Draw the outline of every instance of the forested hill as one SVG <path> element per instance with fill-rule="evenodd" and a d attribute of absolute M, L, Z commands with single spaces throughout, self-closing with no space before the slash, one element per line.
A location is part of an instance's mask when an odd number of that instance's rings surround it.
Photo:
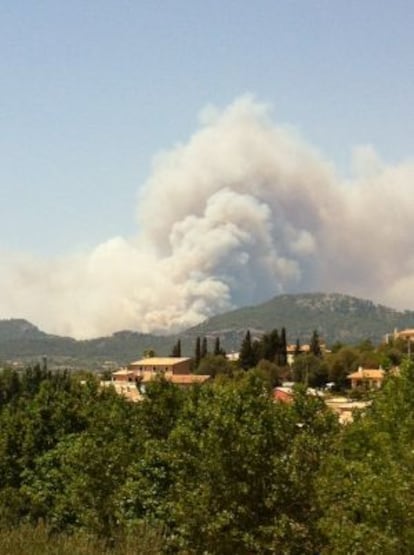
<path fill-rule="evenodd" d="M 414 327 L 414 311 L 401 312 L 364 300 L 341 294 L 314 294 L 281 295 L 259 305 L 237 309 L 211 318 L 201 324 L 183 332 L 179 336 L 182 342 L 183 354 L 192 355 L 196 336 L 220 336 L 222 345 L 226 350 L 237 349 L 246 330 L 250 329 L 255 335 L 276 328 L 286 327 L 289 341 L 294 343 L 298 337 L 302 342 L 308 341 L 313 330 L 317 329 L 321 337 L 330 344 L 336 341 L 347 343 L 354 343 L 368 338 L 378 343 L 386 333 L 391 332 L 396 328 Z M 118 332 L 109 337 L 78 341 L 72 338 L 47 334 L 25 320 L 19 319 L 10 320 L 0 320 L 0 360 L 36 358 L 45 355 L 59 359 L 63 365 L 72 361 L 83 362 L 111 360 L 121 364 L 140 357 L 146 349 L 153 349 L 159 354 L 169 354 L 178 336 L 159 336 L 128 331 Z"/>
<path fill-rule="evenodd" d="M 108 360 L 121 364 L 140 357 L 145 349 L 153 349 L 160 354 L 169 352 L 176 338 L 157 336 L 128 331 L 122 331 L 115 333 L 111 336 L 87 340 L 76 340 L 72 338 L 48 334 L 40 330 L 35 326 L 25 320 L 19 319 L 10 319 L 8 320 L 0 320 L 0 360 L 19 360 L 26 361 L 39 358 L 45 355 L 57 365 L 68 366 L 90 365 L 91 361 L 99 363 Z"/>
<path fill-rule="evenodd" d="M 391 332 L 396 328 L 401 329 L 414 326 L 414 311 L 407 311 L 401 312 L 381 305 L 377 305 L 370 301 L 342 294 L 309 293 L 309 294 L 295 294 L 277 296 L 266 302 L 254 306 L 246 307 L 215 316 L 188 331 L 196 335 L 204 335 L 217 332 L 226 333 L 228 337 L 235 336 L 237 331 L 241 332 L 248 328 L 254 332 L 261 332 L 284 326 L 287 331 L 289 341 L 293 342 L 298 338 L 303 342 L 308 340 L 313 330 L 317 329 L 320 335 L 329 343 L 340 341 L 344 343 L 354 343 L 368 338 L 376 342 L 381 341 L 385 334 Z"/>

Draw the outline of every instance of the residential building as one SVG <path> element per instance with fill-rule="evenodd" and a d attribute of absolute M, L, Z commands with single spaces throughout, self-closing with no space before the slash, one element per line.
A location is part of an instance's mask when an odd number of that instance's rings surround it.
<path fill-rule="evenodd" d="M 354 389 L 359 387 L 363 387 L 367 389 L 376 389 L 380 388 L 384 379 L 385 374 L 384 370 L 380 369 L 363 369 L 361 366 L 357 371 L 348 375 L 347 379 L 351 380 L 351 388 Z"/>
<path fill-rule="evenodd" d="M 400 331 L 394 330 L 394 334 L 393 335 L 394 339 L 402 339 L 410 342 L 414 342 L 414 329 L 405 329 Z"/>
<path fill-rule="evenodd" d="M 189 374 L 191 369 L 191 359 L 186 357 L 151 357 L 138 360 L 129 364 L 127 369 L 134 372 L 136 376 L 147 372 L 151 372 L 159 374 L 170 374 L 174 375 L 183 374 Z"/>
<path fill-rule="evenodd" d="M 191 367 L 191 359 L 184 357 L 152 357 L 142 359 L 132 362 L 126 367 L 113 372 L 111 382 L 119 393 L 124 395 L 129 398 L 134 397 L 131 392 L 131 388 L 142 392 L 147 384 L 159 376 L 163 376 L 168 381 L 182 387 L 186 387 L 197 384 L 201 384 L 210 379 L 210 375 L 199 375 L 190 373 Z M 137 398 L 131 400 L 138 400 L 139 394 Z"/>

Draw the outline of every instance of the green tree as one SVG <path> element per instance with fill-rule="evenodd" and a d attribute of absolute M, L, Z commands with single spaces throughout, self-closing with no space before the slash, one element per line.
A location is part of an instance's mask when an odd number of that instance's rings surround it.
<path fill-rule="evenodd" d="M 21 391 L 21 384 L 17 373 L 14 369 L 6 368 L 0 373 L 0 407 L 7 404 L 18 397 Z"/>
<path fill-rule="evenodd" d="M 349 386 L 347 382 L 347 376 L 358 368 L 358 351 L 351 347 L 342 347 L 341 349 L 329 356 L 327 360 L 328 368 L 328 377 L 329 381 L 335 382 L 339 388 L 343 388 Z"/>
<path fill-rule="evenodd" d="M 256 367 L 256 371 L 265 381 L 269 383 L 269 387 L 274 387 L 281 384 L 285 377 L 285 373 L 283 369 L 275 364 L 265 359 L 261 359 Z"/>
<path fill-rule="evenodd" d="M 317 515 L 313 507 L 316 494 L 314 484 L 321 458 L 335 427 L 335 417 L 317 400 L 302 398 L 298 406 L 289 407 L 274 404 L 268 394 L 266 384 L 253 372 L 247 372 L 238 380 L 200 388 L 196 396 L 188 397 L 180 418 L 168 441 L 171 466 L 166 474 L 173 478 L 168 489 L 168 504 L 173 547 L 182 553 L 188 551 L 226 554 L 239 553 L 287 553 L 300 555 L 315 552 L 319 539 L 316 527 Z"/>
<path fill-rule="evenodd" d="M 196 372 L 198 374 L 205 375 L 209 375 L 213 377 L 219 375 L 232 376 L 234 372 L 234 365 L 223 356 L 221 355 L 215 355 L 209 354 L 201 360 Z"/>
<path fill-rule="evenodd" d="M 23 473 L 24 483 L 23 487 L 33 520 L 44 519 L 57 531 L 82 527 L 100 536 L 110 537 L 116 529 L 116 507 L 114 503 L 114 494 L 123 482 L 123 476 L 119 469 L 125 469 L 140 453 L 139 442 L 131 440 L 131 430 L 125 427 L 125 422 L 133 423 L 132 413 L 135 408 L 116 394 L 100 400 L 106 407 L 106 411 L 99 410 L 101 419 L 89 425 L 83 433 L 65 435 L 55 446 L 36 458 L 36 464 L 32 469 L 27 467 Z"/>
<path fill-rule="evenodd" d="M 317 330 L 314 330 L 312 334 L 310 345 L 310 351 L 313 355 L 317 357 L 321 357 L 322 356 L 322 352 L 320 344 L 319 334 L 318 334 Z"/>
<path fill-rule="evenodd" d="M 200 362 L 201 358 L 201 341 L 200 337 L 197 337 L 196 340 L 195 350 L 194 361 L 195 367 L 197 368 Z"/>
<path fill-rule="evenodd" d="M 390 376 L 375 397 L 371 406 L 365 410 L 365 414 L 356 415 L 353 423 L 345 427 L 335 442 L 321 469 L 318 489 L 322 514 L 318 525 L 326 540 L 321 553 L 346 553 L 399 554 L 408 555 L 414 552 L 414 500 L 412 495 L 414 480 L 411 469 L 414 463 L 414 365 L 406 364 L 402 369 L 400 376 Z"/>
<path fill-rule="evenodd" d="M 220 342 L 220 338 L 218 335 L 215 339 L 214 348 L 214 355 L 217 356 L 225 356 L 226 353 L 225 352 L 223 348 L 221 347 Z"/>
<path fill-rule="evenodd" d="M 201 344 L 201 359 L 205 358 L 208 353 L 208 349 L 207 338 L 205 337 L 203 337 Z"/>
<path fill-rule="evenodd" d="M 162 377 L 158 379 L 153 380 L 146 386 L 144 398 L 137 407 L 139 418 L 141 432 L 146 434 L 149 438 L 161 439 L 166 438 L 174 427 L 177 418 L 180 412 L 185 394 L 179 387 L 173 384 Z"/>
<path fill-rule="evenodd" d="M 181 357 L 181 341 L 182 340 L 178 339 L 171 352 L 171 357 Z"/>
<path fill-rule="evenodd" d="M 293 363 L 292 368 L 294 379 L 296 381 L 312 387 L 323 387 L 328 380 L 328 369 L 326 363 L 312 353 L 310 354 L 303 354 L 296 357 Z"/>
<path fill-rule="evenodd" d="M 278 357 L 278 361 L 277 361 L 279 366 L 286 366 L 287 364 L 287 345 L 286 330 L 283 326 L 281 330 L 280 340 L 280 344 Z"/>
<path fill-rule="evenodd" d="M 242 342 L 240 349 L 239 356 L 239 360 L 238 362 L 239 366 L 245 370 L 247 370 L 254 367 L 256 363 L 256 358 L 252 343 L 250 331 L 251 330 L 247 330 L 245 337 Z"/>

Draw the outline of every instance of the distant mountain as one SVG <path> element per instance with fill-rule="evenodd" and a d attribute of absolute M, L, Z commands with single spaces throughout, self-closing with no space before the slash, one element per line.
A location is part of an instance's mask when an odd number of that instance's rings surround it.
<path fill-rule="evenodd" d="M 302 343 L 308 341 L 313 330 L 317 329 L 321 337 L 330 345 L 334 342 L 353 343 L 369 338 L 377 344 L 387 332 L 391 332 L 396 328 L 414 327 L 414 311 L 400 312 L 372 302 L 347 295 L 311 293 L 313 294 L 280 295 L 264 303 L 231 311 L 211 318 L 198 325 L 179 334 L 182 344 L 183 354 L 192 355 L 194 351 L 194 344 L 196 336 L 208 336 L 211 340 L 218 335 L 225 350 L 238 350 L 241 340 L 248 328 L 256 336 L 275 328 L 286 327 L 289 342 L 294 343 L 298 337 Z M 0 360 L 20 360 L 25 363 L 32 360 L 38 360 L 45 354 L 56 366 L 99 367 L 106 361 L 121 364 L 141 357 L 145 349 L 154 349 L 159 355 L 168 355 L 178 336 L 161 336 L 128 331 L 118 332 L 109 337 L 78 341 L 72 338 L 53 335 L 40 331 L 37 327 L 22 319 L 0 320 Z"/>
<path fill-rule="evenodd" d="M 237 309 L 211 318 L 188 331 L 187 334 L 198 335 L 220 334 L 227 337 L 227 344 L 238 341 L 247 328 L 257 335 L 269 329 L 286 327 L 289 342 L 295 342 L 298 337 L 301 342 L 308 341 L 315 328 L 328 344 L 338 341 L 345 343 L 355 343 L 364 339 L 370 339 L 375 342 L 381 341 L 385 334 L 391 332 L 396 328 L 414 327 L 414 311 L 401 312 L 369 301 L 341 294 L 308 293 L 310 294 L 281 295 L 259 305 Z"/>
<path fill-rule="evenodd" d="M 129 331 L 118 332 L 109 337 L 103 337 L 90 340 L 76 340 L 72 338 L 53 335 L 41 331 L 35 326 L 25 320 L 19 319 L 11 319 L 9 320 L 0 320 L 0 360 L 5 361 L 16 360 L 24 363 L 39 360 L 45 355 L 53 366 L 76 367 L 90 367 L 95 365 L 99 366 L 105 361 L 121 364 L 140 357 L 145 349 L 153 349 L 158 353 L 168 353 L 175 341 L 174 337 L 158 336 Z"/>

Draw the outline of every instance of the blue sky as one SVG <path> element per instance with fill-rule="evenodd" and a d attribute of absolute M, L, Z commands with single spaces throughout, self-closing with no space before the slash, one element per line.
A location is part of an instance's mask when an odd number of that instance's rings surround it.
<path fill-rule="evenodd" d="M 0 249 L 46 255 L 61 254 L 89 247 L 116 235 L 128 236 L 137 233 L 136 212 L 137 192 L 149 174 L 154 154 L 186 140 L 196 130 L 198 113 L 208 103 L 224 107 L 246 91 L 272 106 L 274 120 L 295 126 L 306 140 L 337 165 L 340 173 L 347 174 L 353 146 L 370 143 L 388 164 L 412 158 L 414 130 L 412 40 L 414 28 L 414 4 L 410 1 L 369 0 L 233 1 L 109 1 L 3 0 L 0 5 Z"/>

